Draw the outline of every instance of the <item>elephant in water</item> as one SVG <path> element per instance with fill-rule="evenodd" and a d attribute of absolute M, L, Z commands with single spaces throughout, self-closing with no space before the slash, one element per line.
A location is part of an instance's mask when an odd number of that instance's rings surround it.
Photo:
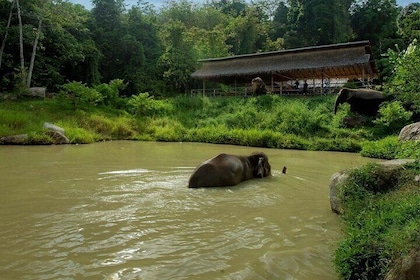
<path fill-rule="evenodd" d="M 379 108 L 380 104 L 386 100 L 382 92 L 370 89 L 356 89 L 342 88 L 338 94 L 335 103 L 334 110 L 334 114 L 336 114 L 339 105 L 346 102 L 350 104 L 350 110 L 355 113 L 368 116 L 373 116 L 377 115 Z"/>
<path fill-rule="evenodd" d="M 214 187 L 233 186 L 238 184 L 243 181 L 255 178 L 263 178 L 271 175 L 271 167 L 268 161 L 268 157 L 263 153 L 254 153 L 249 156 L 239 156 L 226 154 L 222 153 L 201 163 L 194 171 L 189 180 L 188 188 L 209 187 Z"/>

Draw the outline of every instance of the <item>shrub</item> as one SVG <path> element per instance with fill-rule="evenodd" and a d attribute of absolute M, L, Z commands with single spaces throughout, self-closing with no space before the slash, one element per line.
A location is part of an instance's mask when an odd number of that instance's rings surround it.
<path fill-rule="evenodd" d="M 171 105 L 167 101 L 163 100 L 154 100 L 154 96 L 150 96 L 147 92 L 145 93 L 141 93 L 137 95 L 133 95 L 128 101 L 129 111 L 133 114 L 140 116 L 149 116 L 147 117 L 164 116 L 169 115 L 173 111 Z"/>
<path fill-rule="evenodd" d="M 367 157 L 383 159 L 390 159 L 405 158 L 420 159 L 420 141 L 399 141 L 397 136 L 390 136 L 377 141 L 368 141 L 364 142 L 361 152 L 361 156 Z"/>
<path fill-rule="evenodd" d="M 106 105 L 113 105 L 115 106 L 119 104 L 119 99 L 120 101 L 119 94 L 120 90 L 124 90 L 126 86 L 123 81 L 124 80 L 118 79 L 111 80 L 109 84 L 101 84 L 94 87 L 94 88 L 102 97 L 102 102 Z"/>
<path fill-rule="evenodd" d="M 379 117 L 375 120 L 373 122 L 381 127 L 382 129 L 390 131 L 395 132 L 400 130 L 404 126 L 409 123 L 409 121 L 413 113 L 411 112 L 407 112 L 403 107 L 399 101 L 394 101 L 396 102 L 391 102 L 384 105 L 380 107 L 379 112 Z"/>
<path fill-rule="evenodd" d="M 69 82 L 71 83 L 64 84 L 57 97 L 58 103 L 65 106 L 70 101 L 71 105 L 75 108 L 85 108 L 89 106 L 95 105 L 101 102 L 103 98 L 100 93 L 96 90 L 88 87 L 80 82 Z"/>
<path fill-rule="evenodd" d="M 86 144 L 93 143 L 101 139 L 100 137 L 95 134 L 84 129 L 82 128 L 72 127 L 66 129 L 66 134 L 67 138 L 71 141 L 69 142 L 73 144 L 79 143 L 77 144 Z"/>
<path fill-rule="evenodd" d="M 396 158 L 396 156 L 399 146 L 398 138 L 395 136 L 390 136 L 383 139 L 376 141 L 368 141 L 364 143 L 361 151 L 361 155 L 365 157 L 369 157 L 383 159 L 392 159 Z"/>
<path fill-rule="evenodd" d="M 420 74 L 420 50 L 418 42 L 415 40 L 407 47 L 406 51 L 398 55 L 391 52 L 389 56 L 394 57 L 395 65 L 394 73 L 386 87 L 386 92 L 396 97 L 406 109 L 420 116 L 420 98 L 419 94 L 420 90 L 419 78 Z"/>

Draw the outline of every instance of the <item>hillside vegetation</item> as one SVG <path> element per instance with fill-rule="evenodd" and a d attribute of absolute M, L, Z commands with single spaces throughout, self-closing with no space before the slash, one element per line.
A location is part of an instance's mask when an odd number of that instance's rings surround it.
<path fill-rule="evenodd" d="M 342 118 L 349 113 L 348 105 L 342 105 L 337 115 L 333 115 L 334 96 L 305 97 L 286 97 L 271 95 L 256 97 L 223 97 L 181 96 L 159 100 L 145 93 L 124 99 L 117 98 L 113 101 L 108 98 L 108 103 L 115 103 L 112 107 L 104 104 L 106 100 L 102 97 L 101 105 L 94 105 L 91 100 L 92 96 L 86 99 L 88 87 L 77 83 L 71 83 L 72 87 L 76 86 L 77 90 L 85 92 L 84 97 L 77 98 L 59 95 L 55 99 L 41 100 L 21 100 L 0 102 L 0 117 L 3 121 L 0 127 L 0 137 L 25 133 L 29 134 L 28 144 L 48 144 L 53 142 L 41 127 L 44 122 L 51 122 L 63 128 L 71 143 L 92 143 L 98 141 L 123 139 L 130 140 L 143 140 L 197 142 L 217 143 L 261 147 L 312 150 L 322 150 L 352 152 L 361 152 L 368 156 L 384 158 L 413 157 L 418 156 L 418 143 L 399 143 L 396 134 L 398 130 L 392 132 L 371 120 L 367 126 L 351 130 L 342 126 Z M 98 95 L 95 102 L 102 96 Z"/>

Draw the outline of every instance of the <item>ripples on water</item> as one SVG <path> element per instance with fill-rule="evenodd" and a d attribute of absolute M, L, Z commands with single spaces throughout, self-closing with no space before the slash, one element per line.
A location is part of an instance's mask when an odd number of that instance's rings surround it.
<path fill-rule="evenodd" d="M 61 177 L 51 177 L 41 182 L 37 189 L 23 189 L 30 194 L 22 197 L 15 192 L 3 192 L 9 200 L 1 210 L 0 214 L 13 216 L 1 225 L 1 275 L 7 279 L 232 279 L 336 279 L 330 260 L 335 240 L 339 237 L 336 217 L 329 211 L 327 187 L 307 180 L 307 174 L 282 175 L 280 171 L 283 166 L 274 161 L 273 177 L 249 181 L 232 188 L 187 189 L 187 181 L 195 166 L 168 166 L 158 169 L 135 168 L 103 169 L 96 167 L 94 173 L 80 169 L 79 176 Z M 322 181 L 328 182 L 329 174 Z"/>

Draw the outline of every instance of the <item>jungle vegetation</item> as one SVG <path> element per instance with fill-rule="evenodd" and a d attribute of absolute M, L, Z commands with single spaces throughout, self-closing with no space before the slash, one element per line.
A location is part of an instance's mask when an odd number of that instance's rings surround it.
<path fill-rule="evenodd" d="M 233 55 L 361 40 L 370 40 L 380 72 L 380 82 L 386 81 L 392 73 L 393 63 L 388 54 L 388 50 L 400 53 L 419 36 L 419 3 L 399 8 L 394 0 L 370 0 L 366 1 L 344 0 L 303 0 L 259 0 L 249 3 L 244 0 L 214 0 L 199 4 L 187 0 L 167 1 L 160 7 L 156 7 L 142 0 L 133 6 L 126 6 L 123 0 L 92 0 L 93 8 L 89 11 L 82 6 L 61 0 L 1 0 L 0 5 L 0 34 L 1 38 L 0 61 L 0 92 L 11 92 L 18 93 L 30 86 L 46 86 L 49 92 L 57 92 L 64 83 L 75 81 L 91 86 L 109 82 L 115 79 L 122 79 L 127 85 L 119 94 L 129 96 L 147 91 L 154 96 L 171 96 L 186 92 L 195 85 L 189 76 L 196 69 L 198 59 L 221 57 Z"/>
<path fill-rule="evenodd" d="M 286 0 L 259 0 L 249 3 L 243 0 L 213 0 L 199 5 L 186 0 L 168 1 L 158 8 L 142 1 L 128 8 L 122 0 L 93 0 L 93 10 L 61 0 L 0 0 L 0 94 L 8 99 L 0 98 L 0 137 L 25 133 L 29 135 L 28 144 L 51 144 L 53 139 L 41 129 L 43 122 L 51 122 L 64 128 L 71 143 L 87 143 L 116 139 L 168 141 L 191 141 L 243 145 L 260 147 L 359 152 L 364 156 L 387 159 L 402 158 L 420 159 L 420 142 L 399 142 L 397 134 L 404 125 L 420 119 L 420 3 L 398 8 L 395 0 Z M 334 95 L 312 97 L 288 97 L 273 95 L 254 97 L 219 97 L 189 96 L 189 89 L 195 86 L 189 75 L 196 69 L 198 59 L 344 42 L 370 40 L 380 74 L 376 84 L 391 98 L 380 109 L 378 117 L 367 119 L 364 125 L 350 129 L 343 125 L 342 119 L 351 114 L 348 106 L 342 104 L 337 115 L 333 115 Z M 355 173 L 346 194 L 348 212 L 344 218 L 346 235 L 335 256 L 337 270 L 343 279 L 372 279 L 383 276 L 395 256 L 403 256 L 418 244 L 419 206 L 418 187 L 406 184 L 407 178 L 420 169 L 417 163 L 395 176 L 401 184 L 394 184 L 396 191 L 375 189 L 374 180 L 379 172 L 376 166 L 369 166 Z M 24 97 L 31 86 L 46 87 L 55 97 L 42 100 Z"/>

